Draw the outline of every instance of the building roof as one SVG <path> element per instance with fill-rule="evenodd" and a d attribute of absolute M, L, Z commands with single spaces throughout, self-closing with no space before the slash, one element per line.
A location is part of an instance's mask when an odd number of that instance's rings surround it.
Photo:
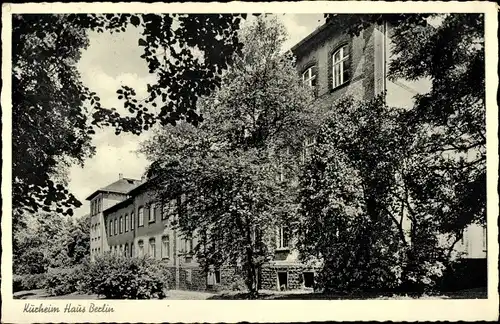
<path fill-rule="evenodd" d="M 113 193 L 126 194 L 131 190 L 141 184 L 141 180 L 126 178 L 121 178 L 115 182 L 105 187 L 99 189 L 86 198 L 86 200 L 90 200 L 92 199 L 98 194 L 102 192 Z"/>
<path fill-rule="evenodd" d="M 304 38 L 291 48 L 291 50 L 294 54 L 295 53 L 303 46 L 314 38 L 328 27 L 329 27 L 329 23 L 327 22 L 325 22 L 325 23 L 316 28 L 316 29 Z"/>
<path fill-rule="evenodd" d="M 132 203 L 133 201 L 133 197 L 129 197 L 125 199 L 114 204 L 103 210 L 103 214 L 106 215 L 120 208 L 128 205 Z"/>

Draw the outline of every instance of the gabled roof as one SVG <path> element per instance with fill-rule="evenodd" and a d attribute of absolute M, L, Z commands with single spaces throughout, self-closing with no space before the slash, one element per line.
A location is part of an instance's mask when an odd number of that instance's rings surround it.
<path fill-rule="evenodd" d="M 90 200 L 92 199 L 98 194 L 102 192 L 113 193 L 126 194 L 131 190 L 141 184 L 141 180 L 126 178 L 121 178 L 115 182 L 105 187 L 99 189 L 86 198 L 86 200 Z"/>

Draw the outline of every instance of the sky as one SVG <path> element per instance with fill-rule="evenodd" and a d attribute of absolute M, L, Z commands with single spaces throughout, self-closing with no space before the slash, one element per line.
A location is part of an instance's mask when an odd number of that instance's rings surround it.
<path fill-rule="evenodd" d="M 121 105 L 116 96 L 116 91 L 122 85 L 126 85 L 135 89 L 139 98 L 146 97 L 146 85 L 155 81 L 154 75 L 149 74 L 145 61 L 140 58 L 142 48 L 137 45 L 139 31 L 130 27 L 126 32 L 117 34 L 104 33 L 100 34 L 91 32 L 90 37 L 90 46 L 83 53 L 78 65 L 83 82 L 101 98 L 101 102 L 104 107 L 117 107 Z M 99 129 L 91 142 L 96 148 L 96 154 L 91 158 L 86 160 L 83 168 L 76 165 L 72 166 L 69 171 L 69 190 L 84 204 L 74 212 L 77 217 L 89 213 L 89 203 L 84 199 L 98 189 L 118 180 L 120 172 L 124 177 L 139 179 L 144 172 L 148 162 L 144 156 L 136 152 L 141 142 L 145 140 L 151 133 L 146 133 L 139 135 L 124 134 L 114 135 L 114 129 Z M 282 14 L 277 16 L 285 27 L 289 36 L 287 41 L 283 44 L 283 50 L 287 50 L 313 31 L 323 23 L 323 14 Z"/>

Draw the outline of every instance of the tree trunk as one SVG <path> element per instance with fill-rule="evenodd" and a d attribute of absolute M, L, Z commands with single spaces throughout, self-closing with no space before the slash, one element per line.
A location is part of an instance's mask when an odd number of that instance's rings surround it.
<path fill-rule="evenodd" d="M 257 273 L 255 265 L 253 261 L 253 252 L 252 248 L 247 248 L 247 252 L 246 273 L 246 283 L 249 293 L 250 300 L 251 299 L 256 299 L 258 295 L 257 278 Z"/>

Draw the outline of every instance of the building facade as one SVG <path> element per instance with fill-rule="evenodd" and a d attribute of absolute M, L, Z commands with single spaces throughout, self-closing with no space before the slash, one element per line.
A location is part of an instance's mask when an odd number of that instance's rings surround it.
<path fill-rule="evenodd" d="M 173 228 L 166 209 L 175 209 L 178 204 L 175 200 L 166 206 L 154 202 L 154 197 L 148 190 L 147 181 L 120 177 L 117 181 L 104 188 L 98 190 L 87 198 L 90 202 L 92 219 L 91 232 L 91 255 L 107 251 L 133 256 L 148 254 L 154 258 L 163 260 L 171 268 L 172 280 L 171 287 L 182 289 L 204 290 L 215 285 L 229 286 L 235 277 L 236 269 L 227 268 L 213 269 L 208 273 L 201 269 L 191 249 L 197 244 L 196 235 L 191 238 L 184 237 Z M 352 36 L 325 23 L 291 49 L 297 59 L 297 69 L 305 84 L 313 87 L 315 95 L 315 104 L 329 108 L 333 102 L 346 95 L 359 99 L 370 99 L 385 91 L 388 106 L 412 105 L 412 98 L 415 94 L 428 89 L 429 85 L 424 82 L 411 84 L 404 81 L 388 81 L 387 70 L 391 52 L 390 25 L 375 25 L 366 29 L 358 36 Z M 259 269 L 259 288 L 274 290 L 308 288 L 313 288 L 316 268 L 312 265 L 306 265 L 300 262 L 298 252 L 293 248 L 294 240 L 288 234 L 286 227 L 276 228 L 274 257 Z M 472 242 L 482 242 L 478 236 L 485 236 L 485 231 L 481 229 L 468 229 L 462 241 L 457 248 L 464 250 L 467 257 L 486 258 L 486 244 L 472 247 Z M 308 145 L 315 143 L 312 139 L 304 144 L 304 155 L 308 152 Z"/>

